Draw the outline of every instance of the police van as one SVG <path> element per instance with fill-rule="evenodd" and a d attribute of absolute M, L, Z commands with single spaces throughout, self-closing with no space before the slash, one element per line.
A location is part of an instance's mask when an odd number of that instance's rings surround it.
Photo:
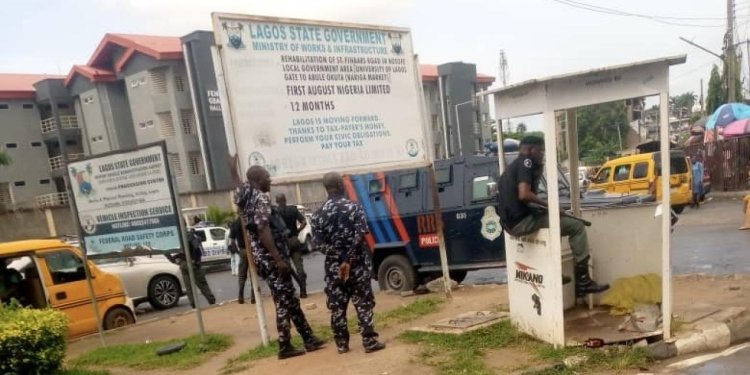
<path fill-rule="evenodd" d="M 366 215 L 370 232 L 365 238 L 372 252 L 373 274 L 382 290 L 407 291 L 442 274 L 438 245 L 437 226 L 428 167 L 387 172 L 359 174 L 343 177 L 347 197 L 362 204 Z M 451 279 L 462 282 L 470 270 L 506 267 L 503 232 L 499 221 L 496 182 L 499 176 L 498 160 L 497 156 L 465 156 L 435 162 L 436 181 L 444 226 L 444 235 Z M 587 194 L 582 200 L 582 207 L 636 203 L 639 198 L 632 196 L 609 197 L 602 194 Z M 561 205 L 570 206 L 570 184 L 560 170 L 558 176 Z M 546 195 L 546 182 L 543 176 L 538 187 L 540 196 Z M 518 155 L 506 153 L 506 162 L 510 163 Z"/>

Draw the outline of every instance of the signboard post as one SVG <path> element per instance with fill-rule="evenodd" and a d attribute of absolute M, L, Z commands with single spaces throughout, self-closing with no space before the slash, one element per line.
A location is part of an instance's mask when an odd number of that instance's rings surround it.
<path fill-rule="evenodd" d="M 87 255 L 111 253 L 141 246 L 162 250 L 179 249 L 185 252 L 187 262 L 191 262 L 190 251 L 185 251 L 186 242 L 166 156 L 164 141 L 130 150 L 113 152 L 69 163 L 68 172 L 74 201 L 82 235 L 81 241 Z M 190 278 L 189 283 L 194 296 L 196 291 L 192 269 L 188 267 Z M 200 307 L 195 304 L 202 335 L 204 333 Z"/>

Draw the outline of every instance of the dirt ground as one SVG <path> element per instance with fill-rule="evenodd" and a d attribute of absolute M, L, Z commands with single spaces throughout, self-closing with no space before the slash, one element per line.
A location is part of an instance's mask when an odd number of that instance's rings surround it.
<path fill-rule="evenodd" d="M 431 374 L 436 372 L 432 368 L 419 362 L 420 347 L 402 342 L 395 338 L 408 327 L 421 326 L 471 310 L 496 310 L 508 305 L 507 287 L 503 285 L 463 286 L 453 294 L 453 299 L 443 304 L 438 312 L 405 324 L 378 328 L 381 338 L 388 346 L 385 350 L 371 354 L 365 354 L 356 333 L 352 333 L 351 352 L 340 356 L 332 343 L 325 349 L 292 359 L 280 361 L 274 357 L 255 362 L 243 374 L 278 374 L 283 373 L 321 375 L 344 374 Z M 678 315 L 687 308 L 699 303 L 723 307 L 750 307 L 750 276 L 717 277 L 701 275 L 675 276 L 673 285 L 674 311 Z M 234 336 L 235 343 L 228 351 L 216 356 L 202 366 L 188 371 L 179 371 L 184 374 L 218 374 L 227 361 L 260 343 L 254 306 L 232 303 L 205 311 L 204 316 L 207 331 Z M 197 325 L 194 313 L 168 319 L 145 323 L 107 335 L 108 344 L 143 342 L 147 340 L 161 340 L 183 337 L 197 332 Z M 500 374 L 511 373 L 529 365 L 531 357 L 526 353 L 513 349 L 502 349 L 486 353 L 486 364 Z M 329 318 L 322 294 L 316 294 L 305 300 L 303 304 L 316 304 L 316 309 L 305 308 L 306 315 L 313 326 L 328 324 Z M 404 297 L 380 292 L 377 296 L 377 311 L 387 311 L 422 297 Z M 70 343 L 68 353 L 69 359 L 100 345 L 98 337 L 94 336 Z M 273 319 L 273 309 L 270 300 L 266 300 L 267 317 Z M 113 374 L 132 374 L 132 370 L 110 369 Z M 275 325 L 271 319 L 268 332 L 275 338 Z M 169 371 L 138 372 L 144 374 L 163 374 L 174 373 Z"/>

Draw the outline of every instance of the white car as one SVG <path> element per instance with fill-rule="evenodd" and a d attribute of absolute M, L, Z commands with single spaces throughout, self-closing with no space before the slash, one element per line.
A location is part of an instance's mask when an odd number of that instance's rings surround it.
<path fill-rule="evenodd" d="M 189 228 L 194 230 L 202 240 L 203 251 L 201 261 L 202 264 L 228 263 L 230 260 L 230 254 L 228 248 L 227 240 L 229 232 L 227 228 L 219 226 L 205 225 L 198 225 Z"/>
<path fill-rule="evenodd" d="M 170 308 L 177 305 L 181 296 L 185 295 L 186 289 L 179 266 L 168 260 L 166 256 L 159 254 L 120 258 L 104 259 L 89 258 L 101 269 L 118 275 L 122 281 L 128 295 L 135 305 L 148 301 L 154 308 L 160 310 Z"/>

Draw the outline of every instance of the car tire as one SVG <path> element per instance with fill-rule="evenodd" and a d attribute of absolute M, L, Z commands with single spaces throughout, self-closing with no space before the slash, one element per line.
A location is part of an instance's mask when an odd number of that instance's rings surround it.
<path fill-rule="evenodd" d="M 402 255 L 391 255 L 383 260 L 378 269 L 378 277 L 379 285 L 381 290 L 406 291 L 412 291 L 416 286 L 417 274 L 407 258 Z"/>
<path fill-rule="evenodd" d="M 175 277 L 167 275 L 158 275 L 149 282 L 148 289 L 148 299 L 150 303 L 155 309 L 160 310 L 167 309 L 176 306 L 179 302 L 181 294 L 181 287 L 178 280 Z"/>
<path fill-rule="evenodd" d="M 103 326 L 105 330 L 109 330 L 126 326 L 131 325 L 135 323 L 135 318 L 130 310 L 121 306 L 117 306 L 110 309 L 106 314 L 103 322 Z"/>
<path fill-rule="evenodd" d="M 465 270 L 455 270 L 449 272 L 450 278 L 460 284 L 464 281 L 469 271 Z"/>

